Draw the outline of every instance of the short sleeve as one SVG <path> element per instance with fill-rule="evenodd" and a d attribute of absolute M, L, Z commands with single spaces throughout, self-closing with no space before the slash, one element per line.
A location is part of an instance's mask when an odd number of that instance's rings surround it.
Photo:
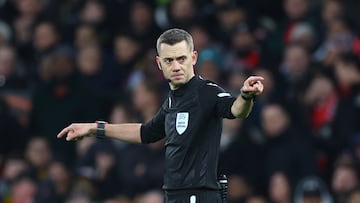
<path fill-rule="evenodd" d="M 165 123 L 164 125 L 165 118 L 165 114 L 163 110 L 163 108 L 161 108 L 154 117 L 154 118 L 145 124 L 142 125 L 140 131 L 141 138 L 141 142 L 145 144 L 155 142 L 165 137 Z"/>
<path fill-rule="evenodd" d="M 209 108 L 213 108 L 213 109 L 217 116 L 224 118 L 227 118 L 232 119 L 236 117 L 231 113 L 231 108 L 236 98 L 234 97 L 228 92 L 216 84 L 211 82 L 207 82 L 205 86 L 200 92 L 200 99 L 201 97 L 203 101 L 208 107 Z"/>

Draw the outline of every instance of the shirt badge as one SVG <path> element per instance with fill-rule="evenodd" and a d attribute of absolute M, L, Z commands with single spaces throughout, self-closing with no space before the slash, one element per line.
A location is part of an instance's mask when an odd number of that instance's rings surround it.
<path fill-rule="evenodd" d="M 188 126 L 189 114 L 188 112 L 179 112 L 178 114 L 177 112 L 176 121 L 176 130 L 179 134 L 180 135 L 184 133 Z"/>

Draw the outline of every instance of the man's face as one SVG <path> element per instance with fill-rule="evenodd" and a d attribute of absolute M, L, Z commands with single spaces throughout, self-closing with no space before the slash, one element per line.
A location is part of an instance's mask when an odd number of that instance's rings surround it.
<path fill-rule="evenodd" d="M 198 55 L 196 51 L 191 51 L 188 45 L 185 40 L 173 45 L 166 44 L 164 43 L 160 45 L 159 54 L 156 58 L 157 63 L 159 68 L 163 73 L 165 78 L 169 80 L 171 89 L 174 90 L 187 83 L 194 75 L 194 71 L 193 67 L 196 63 Z"/>

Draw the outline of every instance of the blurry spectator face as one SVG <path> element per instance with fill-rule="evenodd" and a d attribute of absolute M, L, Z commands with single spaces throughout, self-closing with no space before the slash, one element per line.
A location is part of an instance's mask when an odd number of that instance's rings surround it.
<path fill-rule="evenodd" d="M 304 203 L 322 203 L 323 202 L 321 198 L 322 197 L 313 196 L 315 197 L 304 197 L 303 202 Z"/>
<path fill-rule="evenodd" d="M 164 198 L 162 194 L 162 193 L 156 191 L 146 192 L 140 199 L 140 202 L 145 203 L 163 203 L 163 198 Z"/>
<path fill-rule="evenodd" d="M 255 197 L 251 197 L 247 198 L 246 203 L 267 203 L 265 199 L 263 197 L 257 196 L 253 196 Z"/>
<path fill-rule="evenodd" d="M 80 158 L 86 155 L 90 147 L 95 143 L 96 139 L 95 137 L 88 137 L 87 139 L 83 139 L 79 141 L 76 142 L 76 144 L 77 156 Z"/>
<path fill-rule="evenodd" d="M 0 75 L 7 77 L 8 77 L 13 73 L 15 66 L 16 56 L 14 51 L 11 47 L 3 46 L 1 47 L 0 48 Z"/>
<path fill-rule="evenodd" d="M 228 195 L 229 201 L 237 201 L 240 199 L 244 198 L 250 194 L 251 189 L 248 184 L 244 179 L 243 177 L 237 175 L 233 175 L 229 177 L 228 182 Z"/>
<path fill-rule="evenodd" d="M 343 12 L 343 7 L 341 3 L 341 1 L 333 0 L 328 0 L 323 4 L 322 13 L 322 19 L 327 23 L 336 18 L 342 16 L 344 11 Z"/>
<path fill-rule="evenodd" d="M 74 68 L 74 63 L 70 56 L 63 54 L 59 54 L 61 55 L 54 56 L 54 76 L 58 79 L 64 79 L 69 77 L 74 72 L 75 66 Z"/>
<path fill-rule="evenodd" d="M 36 15 L 41 11 L 43 6 L 41 0 L 16 0 L 16 7 L 18 11 L 19 11 L 21 15 L 31 16 Z"/>
<path fill-rule="evenodd" d="M 105 9 L 103 5 L 103 4 L 100 3 L 100 1 L 90 0 L 88 1 L 87 1 L 84 7 L 81 12 L 80 17 L 81 21 L 85 23 L 95 24 L 96 25 L 104 21 L 105 19 Z"/>
<path fill-rule="evenodd" d="M 344 34 L 346 34 L 350 31 L 349 30 L 347 26 L 344 21 L 339 19 L 335 19 L 335 20 L 330 21 L 329 28 L 329 32 L 330 38 L 331 38 L 335 39 L 340 37 Z"/>
<path fill-rule="evenodd" d="M 11 180 L 26 170 L 28 166 L 27 165 L 25 161 L 26 160 L 16 159 L 11 159 L 7 160 L 4 166 L 3 173 L 3 175 L 2 175 L 5 180 Z"/>
<path fill-rule="evenodd" d="M 117 36 L 115 40 L 115 55 L 118 61 L 121 62 L 128 62 L 135 58 L 139 51 L 140 51 L 140 47 L 137 41 L 135 41 L 132 39 L 126 36 Z"/>
<path fill-rule="evenodd" d="M 290 19 L 295 20 L 299 19 L 303 17 L 307 14 L 308 10 L 308 0 L 285 0 L 284 3 L 284 9 L 287 15 Z"/>
<path fill-rule="evenodd" d="M 143 2 L 139 1 L 137 1 L 132 5 L 130 15 L 130 21 L 136 30 L 136 31 L 140 31 L 144 32 L 150 25 L 151 27 L 153 16 L 153 12 L 151 8 Z"/>
<path fill-rule="evenodd" d="M 91 202 L 88 197 L 84 196 L 80 196 L 78 197 L 74 197 L 67 200 L 66 203 L 91 203 Z"/>
<path fill-rule="evenodd" d="M 325 99 L 326 99 L 334 93 L 334 88 L 330 79 L 326 77 L 322 76 L 321 76 L 314 78 L 311 82 L 310 86 L 307 90 L 305 94 L 305 101 L 306 103 L 314 105 L 319 104 L 325 101 Z"/>
<path fill-rule="evenodd" d="M 216 63 L 212 62 L 214 61 L 206 60 L 208 61 L 204 61 L 200 64 L 199 65 L 198 70 L 198 74 L 202 76 L 204 78 L 208 80 L 215 81 L 213 82 L 218 82 L 219 80 L 219 67 L 217 67 Z"/>
<path fill-rule="evenodd" d="M 351 203 L 359 203 L 360 201 L 360 192 L 359 190 L 355 190 L 357 191 L 353 192 L 350 194 L 348 202 Z"/>
<path fill-rule="evenodd" d="M 95 159 L 96 165 L 96 169 L 100 176 L 100 178 L 104 178 L 108 173 L 111 168 L 115 165 L 115 159 L 114 154 L 113 154 L 109 152 L 104 152 L 100 151 L 96 153 Z"/>
<path fill-rule="evenodd" d="M 171 15 L 176 21 L 185 22 L 191 19 L 195 16 L 195 5 L 193 0 L 173 0 L 171 6 L 170 11 Z"/>
<path fill-rule="evenodd" d="M 274 174 L 273 174 L 270 181 L 270 186 L 269 190 L 270 194 L 270 197 L 273 202 L 280 202 L 278 203 L 285 202 L 290 202 L 291 191 L 289 183 L 287 178 L 284 173 L 279 172 Z"/>
<path fill-rule="evenodd" d="M 297 78 L 304 74 L 305 73 L 308 67 L 309 63 L 309 58 L 308 54 L 304 48 L 302 46 L 298 45 L 289 45 L 291 46 L 287 48 L 285 52 L 284 61 L 285 74 L 291 77 L 292 78 Z"/>
<path fill-rule="evenodd" d="M 55 184 L 55 185 L 57 192 L 62 193 L 68 192 L 67 191 L 68 187 L 70 183 L 70 177 L 69 173 L 63 163 L 59 162 L 54 162 L 49 166 L 48 170 L 48 174 L 50 178 Z"/>
<path fill-rule="evenodd" d="M 135 89 L 132 96 L 133 102 L 135 109 L 139 111 L 143 111 L 157 103 L 157 95 L 156 93 L 149 90 L 144 82 L 140 82 Z"/>
<path fill-rule="evenodd" d="M 123 123 L 127 123 L 131 122 L 130 116 L 127 111 L 126 108 L 126 106 L 120 104 L 115 106 L 114 106 L 111 112 L 110 117 L 110 122 L 112 123 L 116 123 L 118 124 Z"/>
<path fill-rule="evenodd" d="M 198 26 L 195 26 L 191 28 L 190 31 L 189 31 L 193 38 L 194 44 L 195 49 L 199 51 L 199 52 L 209 45 L 210 40 L 210 36 L 209 35 L 205 30 Z"/>
<path fill-rule="evenodd" d="M 77 49 L 79 49 L 83 48 L 89 44 L 97 44 L 98 42 L 96 30 L 92 27 L 88 25 L 83 25 L 79 27 L 78 27 L 75 32 L 75 45 Z"/>
<path fill-rule="evenodd" d="M 37 26 L 35 29 L 33 45 L 37 51 L 45 51 L 50 48 L 54 46 L 58 41 L 59 40 L 58 33 L 56 33 L 56 30 L 53 24 L 46 22 L 38 25 Z"/>
<path fill-rule="evenodd" d="M 360 73 L 359 69 L 355 64 L 349 63 L 343 62 L 345 61 L 338 60 L 335 64 L 335 75 L 337 79 L 341 86 L 350 86 L 359 81 Z"/>
<path fill-rule="evenodd" d="M 18 180 L 11 186 L 11 195 L 13 199 L 11 200 L 14 202 L 22 202 L 20 203 L 27 202 L 34 202 L 37 189 L 35 182 L 28 178 L 25 177 Z"/>
<path fill-rule="evenodd" d="M 248 30 L 244 31 L 246 30 L 239 32 L 238 32 L 234 35 L 232 39 L 233 43 L 232 42 L 233 47 L 237 50 L 237 54 L 240 56 L 242 56 L 248 53 L 255 45 L 255 41 L 253 36 Z"/>
<path fill-rule="evenodd" d="M 17 18 L 14 22 L 13 25 L 15 37 L 16 42 L 21 44 L 22 43 L 26 43 L 30 42 L 32 37 L 32 33 L 31 29 L 33 24 L 34 19 L 25 17 L 19 17 L 21 18 Z"/>
<path fill-rule="evenodd" d="M 289 119 L 283 108 L 279 105 L 275 104 L 271 104 L 271 105 L 264 106 L 261 113 L 261 124 L 263 129 L 267 135 L 271 137 L 275 137 L 279 135 L 287 128 L 289 123 Z"/>
<path fill-rule="evenodd" d="M 80 73 L 86 75 L 94 75 L 98 73 L 101 69 L 102 63 L 101 53 L 99 47 L 94 45 L 90 45 L 85 47 L 80 50 L 77 59 L 77 63 Z"/>
<path fill-rule="evenodd" d="M 346 193 L 350 191 L 355 188 L 358 184 L 358 176 L 356 171 L 353 167 L 347 166 L 340 166 L 335 169 L 332 179 L 332 189 L 333 189 L 335 193 Z"/>
<path fill-rule="evenodd" d="M 220 22 L 220 24 L 225 30 L 230 31 L 234 30 L 236 27 L 237 26 L 243 22 L 245 22 L 247 17 L 246 13 L 242 8 L 236 7 L 238 8 L 233 8 L 225 10 L 220 11 L 218 14 L 218 19 Z"/>
<path fill-rule="evenodd" d="M 43 138 L 37 137 L 30 140 L 27 147 L 25 157 L 26 155 L 26 159 L 35 167 L 42 167 L 46 166 L 49 162 L 51 158 L 51 153 L 48 142 L 47 142 L 45 138 Z"/>

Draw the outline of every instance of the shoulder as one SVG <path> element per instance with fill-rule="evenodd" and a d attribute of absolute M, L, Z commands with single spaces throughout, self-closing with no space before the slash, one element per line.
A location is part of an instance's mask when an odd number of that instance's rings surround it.
<path fill-rule="evenodd" d="M 223 97 L 231 97 L 231 94 L 228 92 L 223 88 L 221 86 L 214 82 L 209 80 L 201 79 L 201 84 L 199 88 L 199 94 L 203 95 L 205 94 L 210 96 L 214 96 L 222 98 Z"/>

